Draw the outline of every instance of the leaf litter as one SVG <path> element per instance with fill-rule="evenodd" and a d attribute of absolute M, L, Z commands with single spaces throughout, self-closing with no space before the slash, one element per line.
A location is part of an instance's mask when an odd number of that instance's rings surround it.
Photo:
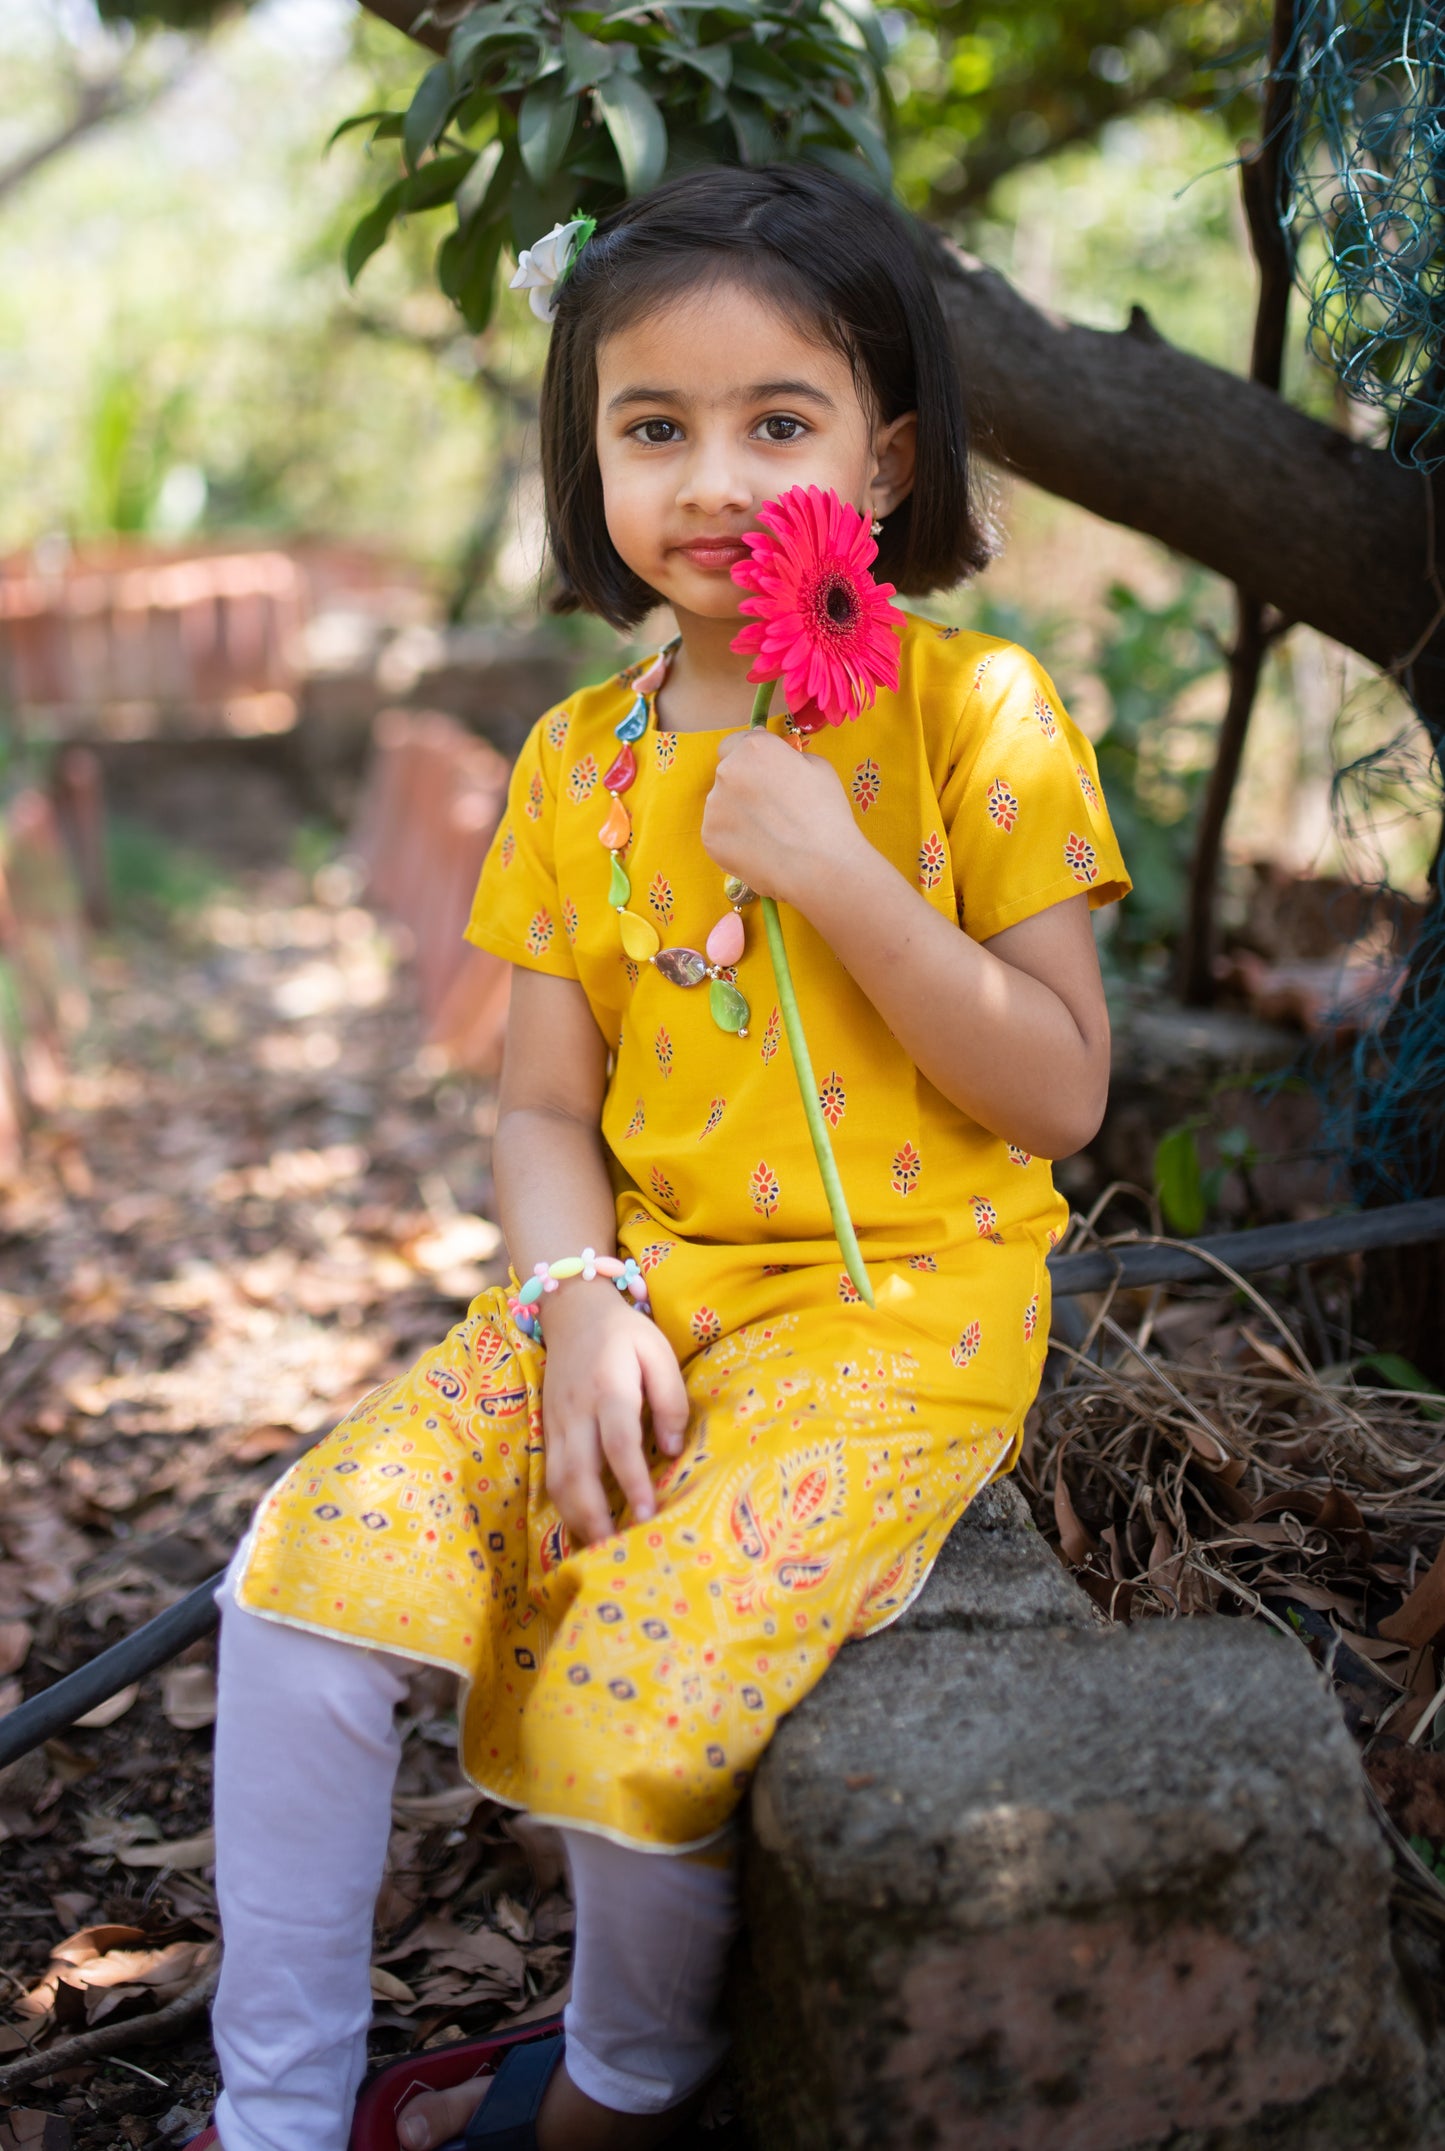
<path fill-rule="evenodd" d="M 1030 1416 L 1019 1476 L 1040 1529 L 1108 1622 L 1205 1616 L 1263 1619 L 1305 1648 L 1331 1687 L 1361 1752 L 1367 1795 L 1396 1853 L 1395 1920 L 1416 1929 L 1411 1961 L 1432 1994 L 1432 2017 L 1445 2000 L 1445 1463 L 1438 1396 L 1416 1376 L 1411 1387 L 1380 1383 L 1381 1356 L 1348 1334 L 1355 1262 L 1342 1257 L 1286 1282 L 1242 1278 L 1220 1262 L 1218 1284 L 1093 1295 L 1080 1301 L 1086 1327 L 1075 1343 L 1054 1335 L 1045 1384 Z M 1094 1219 L 1075 1218 L 1068 1248 L 1111 1243 L 1097 1236 Z"/>
<path fill-rule="evenodd" d="M 401 938 L 361 905 L 352 867 L 336 860 L 314 873 L 258 866 L 193 913 L 147 916 L 96 945 L 86 967 L 92 1010 L 55 1107 L 32 1133 L 23 1170 L 0 1193 L 0 1710 L 37 1691 L 150 1619 L 222 1566 L 265 1487 L 358 1397 L 440 1337 L 478 1290 L 506 1275 L 489 1178 L 494 1085 L 449 1071 L 426 1048 Z M 164 2151 L 204 2127 L 218 2084 L 203 2010 L 218 1968 L 210 1794 L 215 1650 L 208 1640 L 0 1776 L 0 2151 Z M 375 1944 L 373 2060 L 553 2013 L 567 1995 L 573 1917 L 558 1839 L 477 1795 L 455 1762 L 455 1682 L 419 1668 L 411 1688 Z M 3 2073 L 78 2037 L 135 2041 L 12 2088 Z M 724 2098 L 698 2140 L 712 2151 L 736 2144 Z M 142 2044 L 146 2018 L 181 2011 L 159 2046 Z"/>

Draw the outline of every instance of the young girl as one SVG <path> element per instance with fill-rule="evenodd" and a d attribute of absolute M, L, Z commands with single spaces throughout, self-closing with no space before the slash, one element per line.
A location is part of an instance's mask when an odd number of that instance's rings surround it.
<path fill-rule="evenodd" d="M 343 2151 L 364 2063 L 370 1938 L 398 1749 L 392 1714 L 415 1661 L 462 1676 L 462 1759 L 484 1792 L 561 1827 L 578 1914 L 574 1979 L 564 2027 L 477 2074 L 496 2051 L 413 2057 L 385 2079 L 401 2144 L 486 2143 L 586 2151 L 664 2141 L 722 2055 L 717 1998 L 735 1915 L 734 1813 L 779 1718 L 805 1698 L 842 1644 L 882 1628 L 910 1603 L 971 1496 L 1016 1459 L 1048 1336 L 1047 1254 L 1067 1216 L 1047 1164 L 1091 1138 L 1105 1102 L 1109 1033 L 1089 914 L 1129 888 L 1089 749 L 1038 665 L 1018 647 L 909 616 L 899 638 L 900 682 L 857 721 L 795 739 L 779 695 L 766 730 L 752 731 L 734 567 L 765 503 L 797 484 L 830 489 L 875 522 L 881 572 L 907 593 L 951 586 L 982 563 L 953 356 L 906 222 L 865 188 L 813 169 L 698 170 L 613 213 L 580 248 L 559 287 L 541 411 L 548 522 L 563 601 L 628 629 L 665 601 L 679 634 L 660 654 L 543 715 L 520 757 L 468 931 L 516 966 L 495 1147 L 496 1193 L 517 1278 L 562 1260 L 566 1278 L 528 1313 L 498 1288 L 409 1373 L 368 1397 L 268 1495 L 225 1589 L 216 1801 L 225 1957 L 214 2028 L 226 2086 L 215 2124 L 225 2151 Z M 877 1305 L 864 1305 L 840 1260 L 781 1025 L 755 891 L 778 898 L 820 1094 Z M 699 947 L 735 905 L 745 946 L 723 972 L 750 1007 L 737 1031 L 621 936 L 626 908 L 671 947 Z M 573 1262 L 585 1250 L 635 1263 L 652 1310 Z M 636 762 L 619 817 L 605 784 L 622 741 Z"/>

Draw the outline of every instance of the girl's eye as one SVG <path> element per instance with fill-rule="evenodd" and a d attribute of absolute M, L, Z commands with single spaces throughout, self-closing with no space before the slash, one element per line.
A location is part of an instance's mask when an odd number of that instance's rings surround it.
<path fill-rule="evenodd" d="M 803 422 L 793 417 L 784 415 L 774 415 L 764 420 L 763 425 L 768 439 L 777 442 L 787 442 L 799 438 L 805 429 Z"/>
<path fill-rule="evenodd" d="M 646 442 L 653 445 L 667 445 L 675 436 L 678 429 L 673 421 L 655 418 L 643 422 L 633 431 Z"/>

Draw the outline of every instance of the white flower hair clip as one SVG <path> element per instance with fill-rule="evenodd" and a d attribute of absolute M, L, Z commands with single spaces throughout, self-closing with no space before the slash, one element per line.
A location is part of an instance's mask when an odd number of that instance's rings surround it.
<path fill-rule="evenodd" d="M 557 292 L 574 265 L 578 254 L 596 229 L 596 218 L 580 216 L 558 225 L 531 246 L 521 251 L 517 269 L 509 283 L 510 290 L 527 290 L 532 313 L 549 325 L 555 318 Z"/>

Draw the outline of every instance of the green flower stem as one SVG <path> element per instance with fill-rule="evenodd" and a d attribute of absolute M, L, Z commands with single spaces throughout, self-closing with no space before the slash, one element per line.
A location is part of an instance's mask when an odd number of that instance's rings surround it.
<path fill-rule="evenodd" d="M 875 1304 L 872 1286 L 859 1248 L 821 1108 L 775 899 L 764 896 L 760 900 L 779 998 L 779 1004 L 805 1114 L 836 1237 L 850 1279 L 869 1308 Z M 770 680 L 759 687 L 751 719 L 752 729 L 766 726 L 773 684 Z"/>

